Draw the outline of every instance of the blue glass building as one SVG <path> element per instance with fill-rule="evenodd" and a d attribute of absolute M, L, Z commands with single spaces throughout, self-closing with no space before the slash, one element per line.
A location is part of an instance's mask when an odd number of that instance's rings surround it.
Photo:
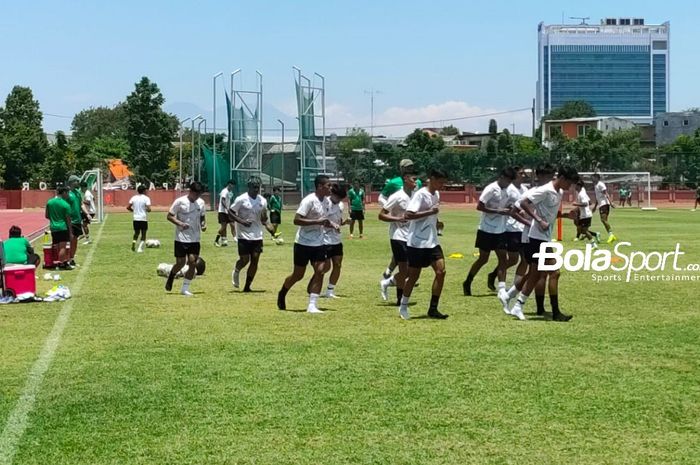
<path fill-rule="evenodd" d="M 591 104 L 599 116 L 611 116 L 628 119 L 641 123 L 651 123 L 655 114 L 669 110 L 669 38 L 670 26 L 668 22 L 658 25 L 645 25 L 643 19 L 609 18 L 601 21 L 601 25 L 545 25 L 541 22 L 538 27 L 538 76 L 536 96 L 536 115 L 538 119 L 568 101 L 583 100 Z"/>

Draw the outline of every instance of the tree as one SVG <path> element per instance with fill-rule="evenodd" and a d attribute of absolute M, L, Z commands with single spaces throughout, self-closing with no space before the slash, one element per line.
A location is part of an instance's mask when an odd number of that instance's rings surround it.
<path fill-rule="evenodd" d="M 112 108 L 108 107 L 100 107 L 83 110 L 74 116 L 71 126 L 72 132 L 72 141 L 76 143 L 90 143 L 99 137 L 116 137 L 125 138 L 127 133 L 127 120 L 125 106 L 122 102 Z"/>
<path fill-rule="evenodd" d="M 453 125 L 443 127 L 440 131 L 440 134 L 444 136 L 451 136 L 458 135 L 460 134 L 460 130 L 456 127 Z"/>
<path fill-rule="evenodd" d="M 514 152 L 514 148 L 513 139 L 510 133 L 507 129 L 504 129 L 502 133 L 498 136 L 497 141 L 498 152 L 504 154 L 511 154 Z"/>
<path fill-rule="evenodd" d="M 488 130 L 489 134 L 496 135 L 498 132 L 498 128 L 497 121 L 494 119 L 490 119 L 489 123 L 489 127 Z"/>
<path fill-rule="evenodd" d="M 596 112 L 590 104 L 585 101 L 578 100 L 576 101 L 566 101 L 561 107 L 554 109 L 543 118 L 543 120 L 558 120 L 582 117 L 592 117 L 596 116 Z"/>
<path fill-rule="evenodd" d="M 443 149 L 445 145 L 444 140 L 438 136 L 431 136 L 419 129 L 415 129 L 410 135 L 406 137 L 405 142 L 409 151 L 434 153 Z"/>
<path fill-rule="evenodd" d="M 126 114 L 127 128 L 126 139 L 129 146 L 129 153 L 126 161 L 130 168 L 138 175 L 158 182 L 167 180 L 168 172 L 168 165 L 172 144 L 178 125 L 177 118 L 162 111 L 162 106 L 165 100 L 156 84 L 151 82 L 147 77 L 143 77 L 135 86 L 135 90 L 127 97 L 124 110 Z"/>
<path fill-rule="evenodd" d="M 51 185 L 56 185 L 65 183 L 70 173 L 73 172 L 75 157 L 71 152 L 66 136 L 62 131 L 58 131 L 55 136 L 57 142 L 51 147 L 46 156 L 40 171 L 41 173 L 41 179 Z"/>
<path fill-rule="evenodd" d="M 15 86 L 7 97 L 4 108 L 0 109 L 0 134 L 2 153 L 0 153 L 0 160 L 4 170 L 3 176 L 6 188 L 13 189 L 20 188 L 23 182 L 36 180 L 45 157 L 48 151 L 48 143 L 42 128 L 42 122 L 43 116 L 40 110 L 38 101 L 34 100 L 31 89 L 27 87 Z"/>
<path fill-rule="evenodd" d="M 356 179 L 363 183 L 372 182 L 372 178 L 376 169 L 373 163 L 375 159 L 373 150 L 371 148 L 371 137 L 363 128 L 352 128 L 346 132 L 346 134 L 338 143 L 338 155 L 336 158 L 337 169 L 348 182 L 352 182 Z"/>

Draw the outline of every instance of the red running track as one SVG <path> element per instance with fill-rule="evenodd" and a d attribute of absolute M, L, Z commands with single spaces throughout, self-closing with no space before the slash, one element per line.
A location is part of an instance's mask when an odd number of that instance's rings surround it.
<path fill-rule="evenodd" d="M 48 227 L 48 221 L 44 216 L 44 212 L 24 212 L 20 210 L 0 210 L 0 239 L 7 239 L 9 236 L 9 230 L 11 226 L 16 225 L 22 229 L 23 236 L 27 237 L 30 241 L 42 235 Z"/>

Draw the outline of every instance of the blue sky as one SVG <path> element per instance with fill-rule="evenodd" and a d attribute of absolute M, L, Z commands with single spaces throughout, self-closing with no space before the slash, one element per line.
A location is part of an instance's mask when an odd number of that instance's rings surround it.
<path fill-rule="evenodd" d="M 700 106 L 700 92 L 696 83 L 700 68 L 697 56 L 699 4 L 694 2 L 608 1 L 569 2 L 555 1 L 512 2 L 416 1 L 391 2 L 382 0 L 326 1 L 131 1 L 0 1 L 0 31 L 4 40 L 0 52 L 0 96 L 3 100 L 14 84 L 30 86 L 45 113 L 69 116 L 91 106 L 114 105 L 132 91 L 134 82 L 144 75 L 157 82 L 166 99 L 166 109 L 183 118 L 201 112 L 211 119 L 213 73 L 243 68 L 245 85 L 254 85 L 255 69 L 264 73 L 265 128 L 276 128 L 276 118 L 282 118 L 290 129 L 296 125 L 292 65 L 311 75 L 317 71 L 326 77 L 327 127 L 341 127 L 370 124 L 370 99 L 364 90 L 379 90 L 375 97 L 375 124 L 433 120 L 435 125 L 443 125 L 443 119 L 530 107 L 534 95 L 537 60 L 537 23 L 560 23 L 563 16 L 589 16 L 594 24 L 604 17 L 644 17 L 648 23 L 671 22 L 671 110 Z M 501 127 L 515 127 L 517 133 L 530 131 L 530 112 L 526 111 L 496 117 Z M 44 124 L 46 131 L 69 130 L 71 119 L 45 116 Z M 464 130 L 487 130 L 486 117 L 456 122 Z M 411 127 L 376 129 L 375 134 L 404 135 Z M 219 127 L 226 114 L 217 112 Z"/>

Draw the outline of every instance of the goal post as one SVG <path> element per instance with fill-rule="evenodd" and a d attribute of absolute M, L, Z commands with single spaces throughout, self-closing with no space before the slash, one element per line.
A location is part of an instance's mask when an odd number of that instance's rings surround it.
<path fill-rule="evenodd" d="M 84 172 L 81 178 L 81 182 L 86 182 L 88 187 L 94 194 L 95 207 L 96 213 L 93 222 L 100 223 L 104 221 L 104 202 L 103 181 L 100 169 L 92 169 Z"/>
<path fill-rule="evenodd" d="M 638 197 L 637 199 L 638 205 L 643 211 L 654 211 L 658 209 L 652 205 L 651 196 L 651 172 L 579 172 L 579 174 L 592 188 L 592 174 L 599 174 L 603 183 L 607 184 L 623 184 L 636 185 Z"/>

